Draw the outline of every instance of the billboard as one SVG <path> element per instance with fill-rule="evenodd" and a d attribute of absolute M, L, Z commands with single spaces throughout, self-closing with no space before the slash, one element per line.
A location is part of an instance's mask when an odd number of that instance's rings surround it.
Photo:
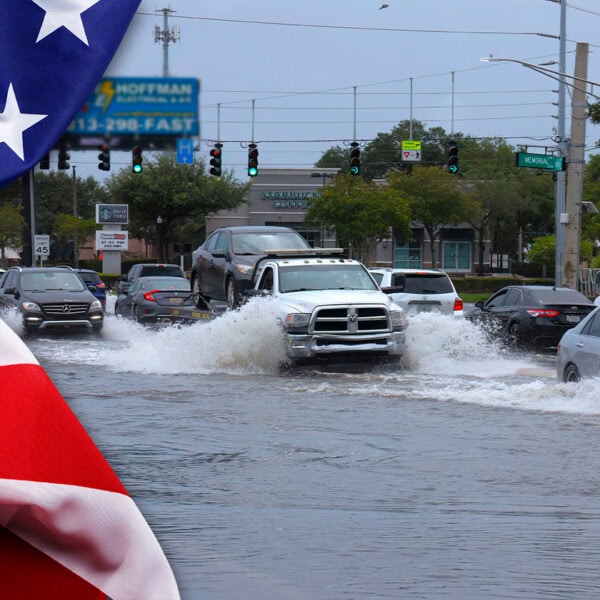
<path fill-rule="evenodd" d="M 102 79 L 89 99 L 68 128 L 65 137 L 73 147 L 83 148 L 94 147 L 109 140 L 110 148 L 129 148 L 135 140 L 148 147 L 153 145 L 158 148 L 174 147 L 177 138 L 199 136 L 200 131 L 198 110 L 199 82 L 196 78 L 137 78 L 116 77 Z"/>

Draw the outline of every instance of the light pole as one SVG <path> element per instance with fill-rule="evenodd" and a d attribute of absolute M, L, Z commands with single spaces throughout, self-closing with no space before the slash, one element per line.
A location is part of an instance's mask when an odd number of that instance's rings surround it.
<path fill-rule="evenodd" d="M 573 83 L 568 84 L 578 90 L 578 83 L 600 85 L 581 77 L 564 73 L 564 51 L 561 44 L 561 58 L 558 72 L 541 65 L 537 65 L 513 58 L 488 57 L 479 59 L 483 62 L 512 62 L 523 66 L 555 80 L 559 82 L 558 124 L 556 137 L 558 155 L 564 159 L 568 165 L 571 149 L 571 141 L 566 140 L 565 125 L 565 78 L 573 79 Z M 565 210 L 567 191 L 567 180 L 565 171 L 556 171 L 556 195 L 555 220 L 556 238 L 555 283 L 557 287 L 563 285 L 563 271 L 565 271 L 565 227 L 568 223 Z M 573 265 L 568 264 L 568 275 L 570 287 L 577 287 L 577 281 L 572 281 Z M 573 111 L 577 107 L 573 106 Z M 575 274 L 577 269 L 575 265 Z"/>
<path fill-rule="evenodd" d="M 158 257 L 158 263 L 165 263 L 164 254 L 164 246 L 162 237 L 163 231 L 163 221 L 162 217 L 158 216 L 156 220 L 157 232 Z"/>

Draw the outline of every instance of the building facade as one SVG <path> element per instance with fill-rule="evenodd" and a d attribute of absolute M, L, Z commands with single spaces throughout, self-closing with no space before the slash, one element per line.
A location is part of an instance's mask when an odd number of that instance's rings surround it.
<path fill-rule="evenodd" d="M 273 225 L 290 227 L 297 230 L 315 247 L 337 247 L 336 236 L 317 228 L 307 227 L 304 223 L 304 215 L 312 199 L 320 196 L 322 190 L 337 173 L 339 169 L 273 169 L 261 168 L 258 175 L 252 180 L 247 203 L 235 211 L 224 211 L 207 219 L 206 226 L 207 235 L 219 227 L 242 225 Z M 412 227 L 412 240 L 403 239 L 391 231 L 388 239 L 382 241 L 368 261 L 370 266 L 387 266 L 401 268 L 427 268 L 432 266 L 432 254 L 430 240 L 424 227 L 415 222 Z M 443 228 L 435 245 L 436 266 L 454 274 L 474 272 L 477 267 L 476 236 L 472 227 L 466 223 L 456 226 Z M 484 259 L 484 270 L 490 271 L 489 257 L 486 252 Z"/>

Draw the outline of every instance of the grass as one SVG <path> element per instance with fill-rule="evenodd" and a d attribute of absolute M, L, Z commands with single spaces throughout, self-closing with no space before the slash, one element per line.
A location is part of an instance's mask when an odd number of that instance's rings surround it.
<path fill-rule="evenodd" d="M 478 301 L 484 301 L 488 299 L 492 294 L 488 293 L 459 293 L 459 295 L 465 303 L 474 303 Z"/>

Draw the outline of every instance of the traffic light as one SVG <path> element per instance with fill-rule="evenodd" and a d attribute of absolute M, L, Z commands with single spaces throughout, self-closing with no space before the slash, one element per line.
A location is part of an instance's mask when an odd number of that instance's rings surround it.
<path fill-rule="evenodd" d="M 458 149 L 456 141 L 452 140 L 448 142 L 448 171 L 453 174 L 458 174 Z"/>
<path fill-rule="evenodd" d="M 222 151 L 221 149 L 223 145 L 220 143 L 215 143 L 213 148 L 210 150 L 210 154 L 211 158 L 210 163 L 211 167 L 210 172 L 211 175 L 219 177 L 221 176 L 221 159 Z"/>
<path fill-rule="evenodd" d="M 352 175 L 360 175 L 360 150 L 358 142 L 353 142 L 350 144 L 351 148 L 351 152 L 350 171 Z"/>
<path fill-rule="evenodd" d="M 58 156 L 58 170 L 69 170 L 70 166 L 69 162 L 70 156 L 67 145 L 65 143 L 61 143 L 59 147 Z"/>
<path fill-rule="evenodd" d="M 249 150 L 248 155 L 248 176 L 253 177 L 258 175 L 258 153 L 257 145 L 253 143 L 248 145 Z"/>
<path fill-rule="evenodd" d="M 99 162 L 100 161 L 97 168 L 103 171 L 110 171 L 110 150 L 109 145 L 103 144 L 99 146 L 100 153 L 98 155 Z"/>
<path fill-rule="evenodd" d="M 50 166 L 50 154 L 48 151 L 42 158 L 39 163 L 40 169 L 45 170 L 49 170 Z"/>
<path fill-rule="evenodd" d="M 141 146 L 135 146 L 132 151 L 132 171 L 135 173 L 141 173 L 143 170 L 143 154 L 142 156 L 143 150 Z"/>

